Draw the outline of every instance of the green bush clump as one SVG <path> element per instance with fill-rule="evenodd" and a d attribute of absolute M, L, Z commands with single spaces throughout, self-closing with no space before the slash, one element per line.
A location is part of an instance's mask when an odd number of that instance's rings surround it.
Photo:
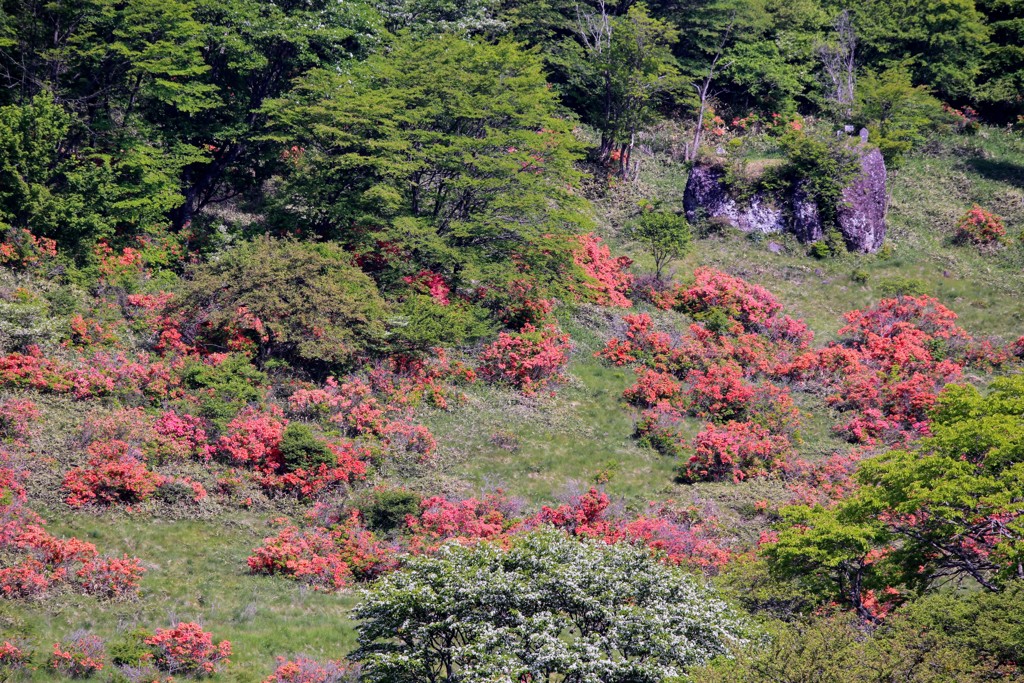
<path fill-rule="evenodd" d="M 880 281 L 879 286 L 879 293 L 884 297 L 907 296 L 915 296 L 930 295 L 931 291 L 929 286 L 924 281 L 915 278 L 899 277 L 891 277 Z"/>
<path fill-rule="evenodd" d="M 420 511 L 421 496 L 411 491 L 400 488 L 376 490 L 372 499 L 362 510 L 364 520 L 368 528 L 376 531 L 387 532 L 393 531 L 403 525 L 408 515 L 417 515 Z"/>
<path fill-rule="evenodd" d="M 210 262 L 193 268 L 178 306 L 198 332 L 198 341 L 210 347 L 226 347 L 240 333 L 253 344 L 257 362 L 278 358 L 297 365 L 327 370 L 349 364 L 360 356 L 383 348 L 388 307 L 371 279 L 351 262 L 351 256 L 336 244 L 303 242 L 264 237 L 241 245 Z"/>
<path fill-rule="evenodd" d="M 221 428 L 247 404 L 261 401 L 264 396 L 264 387 L 268 380 L 267 375 L 252 365 L 250 361 L 243 354 L 232 353 L 218 364 L 214 365 L 198 362 L 193 362 L 186 365 L 183 371 L 183 385 L 198 401 L 198 413 Z"/>
<path fill-rule="evenodd" d="M 330 466 L 337 463 L 337 458 L 324 442 L 317 439 L 308 425 L 298 422 L 292 422 L 284 430 L 279 448 L 284 464 L 285 470 L 290 472 L 299 469 L 309 470 L 317 467 L 322 464 Z"/>

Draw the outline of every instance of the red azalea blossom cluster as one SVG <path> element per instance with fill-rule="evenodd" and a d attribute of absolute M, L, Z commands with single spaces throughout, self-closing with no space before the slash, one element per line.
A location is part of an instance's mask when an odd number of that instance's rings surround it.
<path fill-rule="evenodd" d="M 211 633 L 204 631 L 200 625 L 193 622 L 179 622 L 176 626 L 166 629 L 157 629 L 153 636 L 147 639 L 146 643 L 154 648 L 154 663 L 159 670 L 172 674 L 200 676 L 212 675 L 228 664 L 232 649 L 229 641 L 225 640 L 215 644 Z"/>
<path fill-rule="evenodd" d="M 7 232 L 3 242 L 0 242 L 0 264 L 14 268 L 25 268 L 56 256 L 57 254 L 56 242 L 48 238 L 35 236 L 30 231 L 23 229 L 12 229 Z"/>
<path fill-rule="evenodd" d="M 265 679 L 263 683 L 340 683 L 358 678 L 358 670 L 356 666 L 340 661 L 321 662 L 304 657 L 298 657 L 292 661 L 280 656 L 277 660 L 277 667 L 272 675 Z"/>
<path fill-rule="evenodd" d="M 259 574 L 280 574 L 304 582 L 317 590 L 332 591 L 346 587 L 356 580 L 367 580 L 397 568 L 398 562 L 393 548 L 383 543 L 362 525 L 358 511 L 330 527 L 316 527 L 303 531 L 293 526 L 286 526 L 275 536 L 264 539 L 264 545 L 254 551 L 247 561 L 251 572 Z"/>
<path fill-rule="evenodd" d="M 450 305 L 450 297 L 451 289 L 440 274 L 434 272 L 429 270 L 423 270 L 414 276 L 404 276 L 403 281 L 411 286 L 415 291 L 429 295 L 436 303 L 442 306 L 446 306 Z"/>
<path fill-rule="evenodd" d="M 959 241 L 972 243 L 976 245 L 989 245 L 997 243 L 1006 236 L 1006 229 L 1001 217 L 996 215 L 977 205 L 975 205 L 961 217 L 956 227 L 956 237 Z"/>
<path fill-rule="evenodd" d="M 289 525 L 256 549 L 247 562 L 254 573 L 283 575 L 306 583 L 318 590 L 336 590 L 350 585 L 353 580 L 366 580 L 398 568 L 401 554 L 431 553 L 447 542 L 470 544 L 485 540 L 500 540 L 544 525 L 562 529 L 571 535 L 600 539 L 608 543 L 630 542 L 645 545 L 672 564 L 681 564 L 707 571 L 714 571 L 728 560 L 729 552 L 716 543 L 714 529 L 683 514 L 653 505 L 649 514 L 627 519 L 609 514 L 610 499 L 604 492 L 593 489 L 556 508 L 546 507 L 534 515 L 522 516 L 520 504 L 499 492 L 478 499 L 452 500 L 438 496 L 422 500 L 419 514 L 407 516 L 398 540 L 388 545 L 361 524 L 358 511 L 353 511 L 330 527 L 319 526 L 303 531 Z"/>
<path fill-rule="evenodd" d="M 681 474 L 687 481 L 716 480 L 731 477 L 737 483 L 747 477 L 763 475 L 783 468 L 792 446 L 786 437 L 773 434 L 760 425 L 750 422 L 728 422 L 720 427 L 710 423 L 693 439 L 693 453 L 683 467 Z"/>
<path fill-rule="evenodd" d="M 628 270 L 632 263 L 631 259 L 623 256 L 613 258 L 607 245 L 595 234 L 578 235 L 579 247 L 574 253 L 574 262 L 591 279 L 585 285 L 591 292 L 595 302 L 602 305 L 627 308 L 633 304 L 625 295 L 632 285 L 634 277 Z"/>
<path fill-rule="evenodd" d="M 64 676 L 70 678 L 86 678 L 103 669 L 105 652 L 103 639 L 95 635 L 81 632 L 73 635 L 62 642 L 53 645 L 53 651 L 49 661 L 49 667 Z"/>
<path fill-rule="evenodd" d="M 491 381 L 505 382 L 530 395 L 546 388 L 562 379 L 562 369 L 566 365 L 571 345 L 568 335 L 560 332 L 556 326 L 550 324 L 538 329 L 527 323 L 519 333 L 501 333 L 495 341 L 485 347 L 479 357 L 481 365 L 479 371 L 482 377 Z"/>
<path fill-rule="evenodd" d="M 30 653 L 25 645 L 19 641 L 5 640 L 0 642 L 0 672 L 6 671 L 9 672 L 24 669 L 30 661 Z"/>

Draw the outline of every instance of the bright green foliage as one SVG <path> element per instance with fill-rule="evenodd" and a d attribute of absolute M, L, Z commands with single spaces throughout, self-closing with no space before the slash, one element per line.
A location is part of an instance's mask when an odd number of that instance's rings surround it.
<path fill-rule="evenodd" d="M 425 351 L 438 346 L 449 346 L 484 337 L 493 330 L 493 326 L 487 319 L 485 310 L 471 305 L 460 299 L 456 299 L 447 305 L 442 305 L 429 296 L 421 294 L 412 294 L 393 306 L 394 314 L 387 320 L 390 330 L 389 345 L 395 349 L 410 352 Z"/>
<path fill-rule="evenodd" d="M 215 365 L 198 362 L 188 363 L 183 370 L 183 386 L 198 397 L 198 411 L 201 416 L 211 420 L 214 424 L 223 427 L 247 404 L 263 401 L 268 376 L 254 367 L 245 355 L 234 352 Z"/>
<path fill-rule="evenodd" d="M 279 447 L 286 471 L 290 472 L 300 469 L 312 469 L 322 464 L 332 466 L 337 464 L 337 456 L 321 441 L 317 439 L 308 425 L 300 422 L 290 422 L 283 432 Z"/>
<path fill-rule="evenodd" d="M 244 244 L 193 270 L 179 306 L 200 329 L 200 341 L 209 345 L 226 344 L 240 330 L 256 347 L 257 359 L 263 361 L 274 358 L 325 366 L 341 365 L 379 347 L 383 340 L 386 307 L 372 280 L 352 264 L 349 255 L 335 245 L 262 238 Z"/>
<path fill-rule="evenodd" d="M 468 547 L 450 544 L 434 556 L 412 558 L 401 571 L 384 576 L 375 583 L 354 615 L 360 620 L 360 648 L 352 656 L 363 664 L 363 674 L 369 682 L 458 681 L 469 683 L 502 680 L 572 683 L 656 683 L 680 676 L 688 666 L 704 663 L 741 642 L 741 624 L 727 606 L 691 576 L 659 562 L 643 548 L 570 537 L 556 530 L 518 536 L 507 550 L 487 542 Z"/>
<path fill-rule="evenodd" d="M 867 635 L 856 620 L 842 617 L 829 617 L 810 621 L 776 625 L 767 643 L 759 642 L 732 660 L 720 660 L 715 667 L 694 673 L 694 679 L 703 683 L 808 683 L 812 681 L 828 681 L 832 683 L 962 683 L 985 680 L 989 671 L 979 664 L 976 652 L 964 647 L 948 634 L 923 629 L 911 620 L 898 615 Z"/>
<path fill-rule="evenodd" d="M 655 276 L 660 279 L 664 268 L 673 260 L 683 256 L 690 248 L 693 237 L 691 227 L 683 216 L 663 211 L 644 211 L 629 229 L 630 237 L 643 245 L 644 249 L 652 255 L 655 265 Z"/>
<path fill-rule="evenodd" d="M 897 167 L 906 153 L 927 140 L 929 133 L 934 133 L 941 123 L 948 119 L 939 101 L 931 95 L 925 86 L 913 86 L 908 71 L 901 69 L 894 69 L 878 74 L 867 72 L 857 82 L 855 118 L 857 123 L 868 128 L 871 141 L 879 147 L 889 167 Z"/>
<path fill-rule="evenodd" d="M 173 174 L 159 151 L 143 142 L 126 140 L 119 154 L 112 156 L 93 149 L 82 149 L 77 157 L 68 155 L 67 144 L 75 120 L 48 94 L 39 94 L 26 103 L 0 107 L 0 227 L 22 228 L 56 239 L 61 247 L 81 256 L 89 254 L 97 239 L 113 237 L 119 230 L 143 231 L 162 222 L 164 214 L 180 202 Z"/>
<path fill-rule="evenodd" d="M 988 35 L 981 13 L 976 9 L 974 0 L 911 0 L 895 3 L 888 0 L 857 0 L 853 2 L 828 2 L 829 10 L 849 9 L 852 13 L 858 41 L 859 62 L 881 70 L 903 66 L 910 68 L 915 85 L 926 85 L 945 101 L 972 95 L 982 67 Z"/>
<path fill-rule="evenodd" d="M 1024 578 L 1024 382 L 1024 374 L 995 380 L 987 396 L 972 387 L 952 386 L 945 389 L 934 412 L 932 434 L 915 451 L 895 451 L 864 462 L 857 476 L 862 486 L 853 497 L 830 509 L 799 506 L 783 510 L 784 522 L 778 542 L 766 548 L 766 556 L 777 573 L 814 583 L 827 595 L 844 600 L 866 618 L 874 618 L 865 604 L 867 590 L 897 587 L 923 592 L 950 580 L 967 580 L 997 592 L 1008 580 Z"/>
<path fill-rule="evenodd" d="M 564 46 L 560 64 L 567 72 L 569 97 L 580 105 L 585 120 L 600 131 L 602 139 L 600 154 L 606 161 L 613 149 L 619 149 L 620 170 L 629 170 L 629 156 L 637 131 L 652 122 L 658 97 L 682 87 L 670 48 L 677 38 L 677 32 L 669 23 L 651 16 L 645 4 L 632 5 L 623 16 L 611 16 L 603 5 L 597 9 L 580 9 L 577 41 L 569 41 Z"/>
<path fill-rule="evenodd" d="M 282 196 L 281 220 L 342 242 L 359 252 L 375 252 L 383 243 L 402 256 L 393 259 L 377 277 L 384 282 L 428 268 L 449 278 L 455 287 L 466 279 L 511 278 L 513 262 L 530 267 L 538 281 L 555 280 L 567 262 L 569 245 L 552 238 L 576 231 L 585 221 L 575 191 L 577 147 L 568 122 L 556 116 L 556 96 L 546 85 L 539 58 L 506 41 L 491 45 L 448 36 L 421 41 L 399 40 L 386 55 L 372 57 L 345 72 L 315 71 L 288 98 L 274 102 L 271 109 L 284 141 L 295 138 L 302 148 Z"/>

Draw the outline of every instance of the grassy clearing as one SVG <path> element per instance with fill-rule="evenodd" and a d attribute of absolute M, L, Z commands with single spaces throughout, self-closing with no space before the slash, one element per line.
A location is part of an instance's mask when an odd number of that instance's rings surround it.
<path fill-rule="evenodd" d="M 127 553 L 142 558 L 147 570 L 142 583 L 142 599 L 128 603 L 105 603 L 69 592 L 55 594 L 35 603 L 0 602 L 0 633 L 24 635 L 43 649 L 78 629 L 87 629 L 113 642 L 119 635 L 138 627 L 155 628 L 183 621 L 198 621 L 219 640 L 226 638 L 233 643 L 232 667 L 220 680 L 254 683 L 263 680 L 273 668 L 275 656 L 300 653 L 319 658 L 340 658 L 353 648 L 356 633 L 347 614 L 358 598 L 354 592 L 334 595 L 314 592 L 283 579 L 248 575 L 244 559 L 270 530 L 264 518 L 236 514 L 213 520 L 169 522 L 120 514 L 101 516 L 40 509 L 53 534 L 73 535 L 93 543 L 104 553 Z M 32 677 L 33 681 L 64 680 L 40 670 Z"/>

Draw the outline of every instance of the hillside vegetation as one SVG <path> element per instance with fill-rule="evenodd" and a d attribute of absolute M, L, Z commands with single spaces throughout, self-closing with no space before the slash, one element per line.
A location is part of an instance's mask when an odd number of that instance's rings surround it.
<path fill-rule="evenodd" d="M 933 3 L 732 2 L 587 4 L 519 2 L 88 2 L 4 2 L 0 23 L 0 536 L 0 681 L 315 683 L 795 681 L 912 682 L 1019 680 L 1024 648 L 1024 100 L 1018 7 L 1002 2 Z M 744 233 L 717 220 L 685 218 L 682 198 L 693 163 L 713 158 L 739 193 L 804 182 L 823 212 L 824 238 L 808 245 L 789 233 Z M 834 215 L 849 175 L 847 126 L 864 127 L 888 164 L 888 235 L 877 253 L 848 252 Z"/>

